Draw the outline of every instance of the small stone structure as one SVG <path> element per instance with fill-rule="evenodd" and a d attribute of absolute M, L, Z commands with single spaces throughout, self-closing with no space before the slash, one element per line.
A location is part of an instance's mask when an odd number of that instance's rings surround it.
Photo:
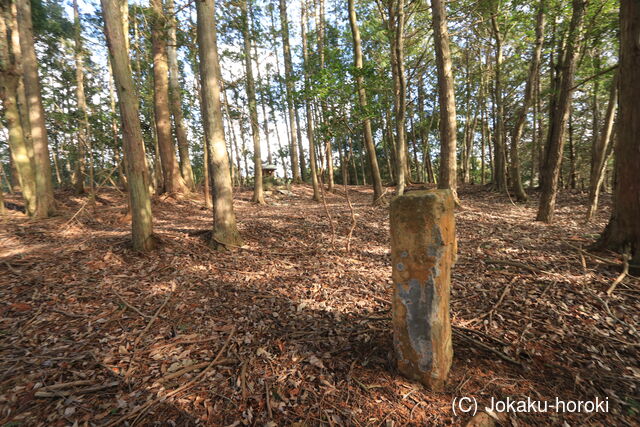
<path fill-rule="evenodd" d="M 420 382 L 433 390 L 441 390 L 445 385 L 453 356 L 449 307 L 451 269 L 456 259 L 457 246 L 455 234 L 454 199 L 450 190 L 413 191 L 392 200 L 390 210 L 392 277 L 394 290 L 393 297 L 393 318 L 394 344 L 398 369 L 404 376 Z"/>

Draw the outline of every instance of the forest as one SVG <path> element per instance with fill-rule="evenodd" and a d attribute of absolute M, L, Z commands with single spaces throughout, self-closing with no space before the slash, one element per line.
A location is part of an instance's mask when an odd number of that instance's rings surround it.
<path fill-rule="evenodd" d="M 638 425 L 640 409 L 640 1 L 627 0 L 0 0 L 0 425 L 5 426 L 285 426 L 439 426 Z"/>

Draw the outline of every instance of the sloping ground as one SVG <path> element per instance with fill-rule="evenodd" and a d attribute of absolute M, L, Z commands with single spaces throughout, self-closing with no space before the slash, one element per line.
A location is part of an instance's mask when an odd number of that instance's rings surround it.
<path fill-rule="evenodd" d="M 352 218 L 342 187 L 337 195 L 328 195 L 327 207 L 310 202 L 310 188 L 297 186 L 292 196 L 272 194 L 266 207 L 251 205 L 249 190 L 236 194 L 236 209 L 246 248 L 229 252 L 210 251 L 205 240 L 212 218 L 199 198 L 179 201 L 161 198 L 154 202 L 155 227 L 160 248 L 147 256 L 132 252 L 128 244 L 129 231 L 122 194 L 112 190 L 102 192 L 95 208 L 81 209 L 86 200 L 62 193 L 61 216 L 42 221 L 29 221 L 13 210 L 0 229 L 0 425 L 292 425 L 430 425 L 463 424 L 470 415 L 454 416 L 451 407 L 453 397 L 474 396 L 482 407 L 493 399 L 586 400 L 609 398 L 609 413 L 585 414 L 510 414 L 506 425 L 585 424 L 633 425 L 640 411 L 637 385 L 640 380 L 638 279 L 627 277 L 610 298 L 604 294 L 620 270 L 573 248 L 588 245 L 603 228 L 608 212 L 601 212 L 593 224 L 583 225 L 583 196 L 562 194 L 555 225 L 534 223 L 536 200 L 518 207 L 504 197 L 472 186 L 460 191 L 464 209 L 458 211 L 459 259 L 454 271 L 452 297 L 455 357 L 449 386 L 444 393 L 431 393 L 395 373 L 390 331 L 390 276 L 387 207 L 370 208 L 370 192 L 360 187 L 350 187 L 356 223 L 349 254 L 345 249 Z M 330 212 L 336 231 L 333 239 L 326 211 Z M 598 254 L 619 264 L 614 254 Z"/>

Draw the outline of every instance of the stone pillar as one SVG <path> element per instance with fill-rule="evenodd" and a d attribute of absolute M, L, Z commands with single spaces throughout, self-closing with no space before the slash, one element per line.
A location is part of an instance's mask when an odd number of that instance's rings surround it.
<path fill-rule="evenodd" d="M 450 283 L 451 269 L 456 259 L 457 246 L 455 233 L 454 200 L 450 190 L 413 191 L 392 200 L 390 208 L 391 254 L 392 261 L 394 345 L 398 369 L 406 377 L 420 382 L 433 390 L 441 390 L 446 382 L 453 356 L 449 307 L 450 301 Z"/>

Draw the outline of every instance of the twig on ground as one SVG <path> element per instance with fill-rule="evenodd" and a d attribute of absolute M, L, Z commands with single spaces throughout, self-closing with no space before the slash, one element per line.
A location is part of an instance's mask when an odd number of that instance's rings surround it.
<path fill-rule="evenodd" d="M 207 367 L 212 365 L 209 364 L 212 362 L 206 361 L 208 362 L 203 362 L 190 365 L 182 369 L 172 373 L 167 374 L 158 380 L 160 382 L 165 382 L 181 376 L 192 371 Z M 236 360 L 232 359 L 225 358 L 220 360 L 215 363 L 215 365 L 221 365 L 233 363 Z"/>
<path fill-rule="evenodd" d="M 505 265 L 517 267 L 530 271 L 534 273 L 543 274 L 551 274 L 551 273 L 538 268 L 521 262 L 515 261 L 506 260 L 492 259 L 484 259 L 484 263 L 490 264 Z"/>
<path fill-rule="evenodd" d="M 629 271 L 629 264 L 630 252 L 628 249 L 623 255 L 623 270 L 620 274 L 614 281 L 611 286 L 607 290 L 606 295 L 611 296 L 616 288 L 624 279 L 627 275 Z"/>
<path fill-rule="evenodd" d="M 347 236 L 346 251 L 348 253 L 350 253 L 351 245 L 351 240 L 354 230 L 356 226 L 356 219 L 352 203 L 351 203 L 346 182 L 344 186 L 345 191 L 345 195 L 348 205 L 350 211 L 351 219 L 351 225 Z"/>
<path fill-rule="evenodd" d="M 480 341 L 468 336 L 457 330 L 453 328 L 453 333 L 457 336 L 465 339 L 473 343 L 479 347 L 492 353 L 496 355 L 500 358 L 508 362 L 519 366 L 523 366 L 522 363 L 516 360 L 502 352 Z"/>
<path fill-rule="evenodd" d="M 111 289 L 111 290 L 120 300 L 125 306 L 134 311 L 140 315 L 145 318 L 147 318 L 152 317 L 149 315 L 144 313 L 134 306 L 133 306 L 124 299 L 115 289 Z"/>
<path fill-rule="evenodd" d="M 121 383 L 117 381 L 113 381 L 105 384 L 88 387 L 83 389 L 75 390 L 57 391 L 57 389 L 47 388 L 47 390 L 43 389 L 35 392 L 34 396 L 43 398 L 60 397 L 64 397 L 72 395 L 85 394 L 91 393 L 108 389 L 116 386 Z M 46 391 L 48 390 L 54 390 L 52 391 Z"/>

